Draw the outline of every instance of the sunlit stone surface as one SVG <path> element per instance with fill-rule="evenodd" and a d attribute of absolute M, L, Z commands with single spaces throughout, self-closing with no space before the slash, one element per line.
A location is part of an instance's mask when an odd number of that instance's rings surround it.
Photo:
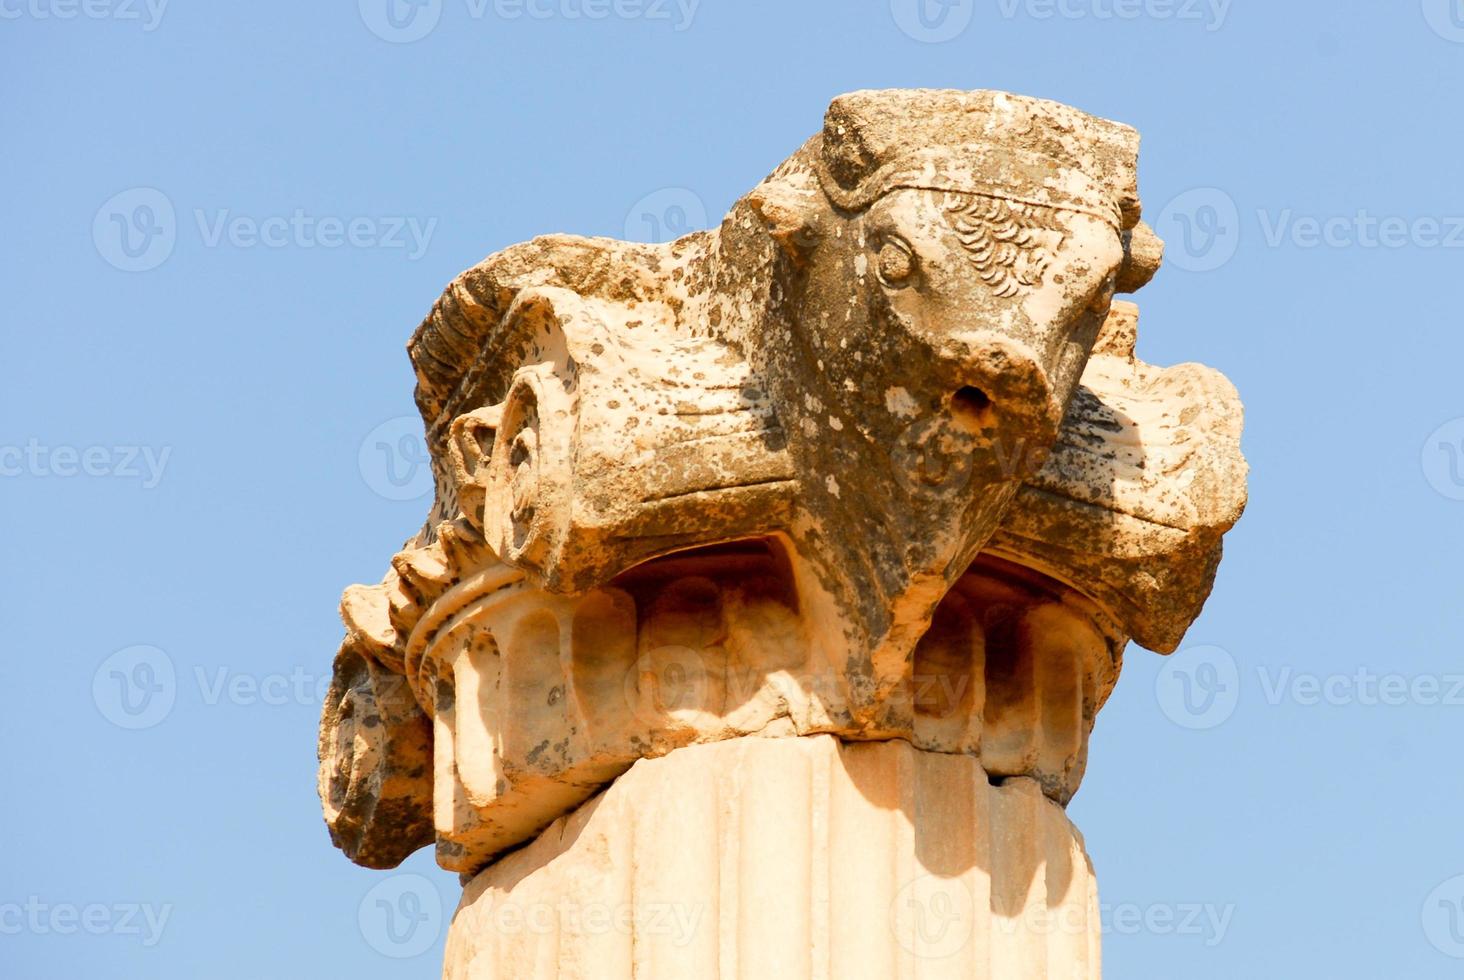
<path fill-rule="evenodd" d="M 883 91 L 836 98 L 819 133 L 734 206 L 719 228 L 660 246 L 551 235 L 495 254 L 450 284 L 409 345 L 438 488 L 430 517 L 379 585 L 348 588 L 341 607 L 347 628 L 322 722 L 320 791 L 333 840 L 358 864 L 389 869 L 426 844 L 468 883 L 448 938 L 447 977 L 1097 977 L 1096 889 L 1081 839 L 1062 811 L 1081 783 L 1093 721 L 1116 682 L 1127 641 L 1170 653 L 1199 611 L 1246 495 L 1239 398 L 1224 377 L 1197 365 L 1158 369 L 1134 358 L 1138 308 L 1113 296 L 1138 290 L 1157 272 L 1163 247 L 1139 216 L 1136 132 L 1060 105 L 995 92 Z"/>

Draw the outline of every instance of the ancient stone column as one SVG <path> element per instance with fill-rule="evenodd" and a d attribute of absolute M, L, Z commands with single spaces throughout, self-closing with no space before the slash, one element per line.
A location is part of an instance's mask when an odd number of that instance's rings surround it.
<path fill-rule="evenodd" d="M 1100 975 L 1096 882 L 1081 837 L 1063 812 L 1082 780 L 1093 722 L 1116 682 L 1127 642 L 1172 652 L 1208 595 L 1226 532 L 1245 505 L 1240 405 L 1231 385 L 1205 367 L 1154 368 L 1136 359 L 1137 308 L 1113 296 L 1139 290 L 1157 270 L 1163 246 L 1139 217 L 1136 132 L 1060 105 L 995 92 L 857 92 L 834 100 L 822 130 L 736 205 L 718 228 L 660 246 L 551 235 L 495 254 L 450 284 L 410 343 L 437 485 L 432 514 L 378 585 L 348 588 L 341 606 L 347 628 L 322 722 L 320 791 L 333 841 L 357 864 L 389 869 L 426 844 L 466 885 L 449 933 L 444 975 L 453 978 L 1086 978 Z"/>

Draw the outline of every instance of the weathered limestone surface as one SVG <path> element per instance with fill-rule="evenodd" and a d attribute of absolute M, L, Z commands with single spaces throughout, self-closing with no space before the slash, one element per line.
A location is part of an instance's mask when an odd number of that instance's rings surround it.
<path fill-rule="evenodd" d="M 993 786 L 973 756 L 919 751 L 903 741 L 848 743 L 821 736 L 803 739 L 743 739 L 697 747 L 638 764 L 604 793 L 474 879 L 466 888 L 449 936 L 445 976 L 454 980 L 629 977 L 710 977 L 793 980 L 868 980 L 998 977 L 1097 978 L 1099 973 L 1097 889 L 1080 834 L 1032 780 L 1018 778 Z"/>
<path fill-rule="evenodd" d="M 921 842 L 942 826 L 950 847 L 983 854 L 986 887 L 1005 888 L 1004 863 L 1035 853 L 994 815 L 1019 798 L 1056 837 L 1072 833 L 1060 811 L 1081 784 L 1093 722 L 1116 682 L 1127 641 L 1172 652 L 1208 596 L 1225 534 L 1245 506 L 1240 401 L 1225 378 L 1197 364 L 1158 369 L 1135 358 L 1138 308 L 1113 297 L 1144 286 L 1158 269 L 1163 246 L 1140 219 L 1135 131 L 1064 106 L 998 92 L 855 92 L 832 103 L 821 131 L 734 206 L 719 227 L 659 247 L 555 234 L 498 252 L 451 283 L 409 344 L 437 483 L 431 514 L 378 585 L 350 587 L 341 602 L 347 630 L 322 720 L 320 791 L 333 840 L 358 864 L 386 868 L 433 842 L 441 866 L 475 877 L 451 938 L 450 975 L 581 976 L 587 963 L 618 963 L 602 976 L 862 975 L 829 964 L 889 962 L 904 926 L 871 935 L 904 879 L 840 890 L 840 919 L 865 928 L 819 925 L 827 877 L 810 871 L 785 895 L 766 883 L 861 839 L 879 868 L 932 870 Z M 604 935 L 509 941 L 484 933 L 483 895 L 535 902 L 573 889 L 565 868 L 596 868 L 621 912 L 637 917 L 646 889 L 613 890 L 660 877 L 696 902 L 716 891 L 717 936 L 664 955 L 704 957 L 692 972 L 624 952 Z M 977 904 L 971 943 L 949 976 L 1096 976 L 1096 939 L 1017 953 L 989 938 L 993 922 L 1020 906 Z M 753 972 L 752 933 L 796 924 L 826 946 L 779 973 Z M 747 776 L 755 756 L 760 779 L 793 793 L 748 823 L 661 827 L 661 807 L 695 822 L 763 798 Z M 939 799 L 941 783 L 985 814 L 958 825 L 906 802 Z M 818 812 L 905 823 L 903 832 L 808 830 Z M 699 869 L 690 856 L 732 841 L 753 860 Z M 840 809 L 839 778 L 868 791 L 865 808 Z M 737 889 L 768 903 L 751 920 Z M 758 845 L 753 832 L 790 840 Z"/>

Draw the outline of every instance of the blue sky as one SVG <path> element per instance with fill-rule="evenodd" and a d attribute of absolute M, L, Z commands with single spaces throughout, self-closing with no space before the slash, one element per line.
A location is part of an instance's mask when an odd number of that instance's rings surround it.
<path fill-rule="evenodd" d="M 1464 727 L 1464 397 L 1460 270 L 1464 257 L 1464 6 L 1455 0 L 1348 3 L 1196 0 L 870 0 L 844 4 L 758 0 L 456 0 L 225 4 L 180 0 L 0 0 L 0 127 L 7 147 L 0 245 L 5 383 L 0 386 L 3 658 L 0 973 L 8 977 L 433 977 L 458 884 L 420 854 L 396 878 L 355 868 L 329 845 L 313 790 L 319 693 L 341 632 L 334 608 L 343 585 L 374 580 L 426 513 L 404 341 L 449 278 L 498 248 L 549 231 L 654 238 L 709 223 L 816 129 L 832 95 L 864 87 L 997 88 L 1060 100 L 1140 128 L 1145 211 L 1171 245 L 1169 265 L 1142 294 L 1140 355 L 1155 364 L 1200 361 L 1226 372 L 1246 400 L 1252 506 L 1231 536 L 1213 600 L 1172 660 L 1135 648 L 1093 739 L 1089 777 L 1071 808 L 1100 874 L 1108 975 L 1127 978 L 1454 977 L 1464 954 L 1464 779 L 1458 762 Z"/>

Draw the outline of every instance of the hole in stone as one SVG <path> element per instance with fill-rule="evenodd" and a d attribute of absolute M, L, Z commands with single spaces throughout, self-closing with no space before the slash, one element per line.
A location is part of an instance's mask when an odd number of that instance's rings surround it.
<path fill-rule="evenodd" d="M 973 427 L 980 427 L 990 423 L 993 404 L 989 396 L 980 388 L 973 386 L 965 386 L 956 391 L 951 397 L 951 410 L 957 421 Z"/>

